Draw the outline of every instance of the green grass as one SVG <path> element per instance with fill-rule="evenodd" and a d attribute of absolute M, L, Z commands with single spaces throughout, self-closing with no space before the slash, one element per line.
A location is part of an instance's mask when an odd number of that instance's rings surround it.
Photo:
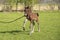
<path fill-rule="evenodd" d="M 23 17 L 23 13 L 9 12 L 11 13 L 7 12 L 2 12 L 4 13 L 0 12 L 0 39 L 1 40 L 60 40 L 60 11 L 43 11 L 45 12 L 42 11 L 40 12 L 39 13 L 40 16 L 39 17 L 40 22 L 39 20 L 40 24 L 40 26 L 41 32 L 38 32 L 37 25 L 36 23 L 35 28 L 35 32 L 31 35 L 32 36 L 28 35 L 29 31 L 29 20 L 26 24 L 26 31 L 23 31 L 22 29 L 22 25 L 25 18 L 25 17 L 15 21 L 11 23 L 5 23 L 1 22 L 1 21 L 8 22 L 16 19 L 17 18 L 21 17 L 22 15 Z"/>

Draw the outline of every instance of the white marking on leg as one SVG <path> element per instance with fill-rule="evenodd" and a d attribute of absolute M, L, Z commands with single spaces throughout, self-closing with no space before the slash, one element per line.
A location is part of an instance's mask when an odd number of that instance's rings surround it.
<path fill-rule="evenodd" d="M 37 23 L 38 25 L 38 32 L 40 32 L 40 28 L 39 23 Z"/>
<path fill-rule="evenodd" d="M 25 19 L 23 25 L 24 28 L 27 21 L 27 19 Z"/>
<path fill-rule="evenodd" d="M 31 22 L 30 29 L 30 35 L 34 32 L 34 28 L 32 23 Z"/>
<path fill-rule="evenodd" d="M 34 31 L 34 27 L 32 27 L 32 34 Z"/>
<path fill-rule="evenodd" d="M 27 21 L 27 19 L 25 19 L 23 25 L 23 30 L 25 30 L 25 25 Z"/>

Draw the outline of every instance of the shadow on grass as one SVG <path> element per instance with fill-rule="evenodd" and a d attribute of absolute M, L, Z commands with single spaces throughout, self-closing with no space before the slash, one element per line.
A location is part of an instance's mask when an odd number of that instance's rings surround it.
<path fill-rule="evenodd" d="M 13 30 L 11 31 L 0 31 L 0 33 L 4 33 L 2 34 L 9 33 L 14 35 L 19 34 L 27 34 L 27 36 L 29 31 L 25 31 L 17 30 Z"/>

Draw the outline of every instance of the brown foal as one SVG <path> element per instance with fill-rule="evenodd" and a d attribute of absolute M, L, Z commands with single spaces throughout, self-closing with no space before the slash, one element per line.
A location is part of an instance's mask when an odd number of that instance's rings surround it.
<path fill-rule="evenodd" d="M 28 6 L 26 7 L 25 7 L 24 11 L 25 13 L 24 14 L 26 18 L 26 20 L 24 22 L 23 26 L 23 30 L 25 30 L 25 25 L 27 20 L 31 21 L 30 22 L 30 36 L 34 31 L 34 26 L 35 22 L 33 21 L 36 21 L 38 25 L 38 30 L 40 33 L 39 21 L 38 19 L 39 15 L 38 13 L 33 13 L 31 9 L 32 8 Z"/>

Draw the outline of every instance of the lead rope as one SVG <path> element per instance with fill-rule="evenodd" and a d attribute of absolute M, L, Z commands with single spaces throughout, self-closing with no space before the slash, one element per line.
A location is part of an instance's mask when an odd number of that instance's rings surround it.
<path fill-rule="evenodd" d="M 4 21 L 0 21 L 0 23 L 11 23 L 24 17 L 26 16 L 22 16 L 18 18 L 17 18 L 14 20 L 6 22 Z"/>

